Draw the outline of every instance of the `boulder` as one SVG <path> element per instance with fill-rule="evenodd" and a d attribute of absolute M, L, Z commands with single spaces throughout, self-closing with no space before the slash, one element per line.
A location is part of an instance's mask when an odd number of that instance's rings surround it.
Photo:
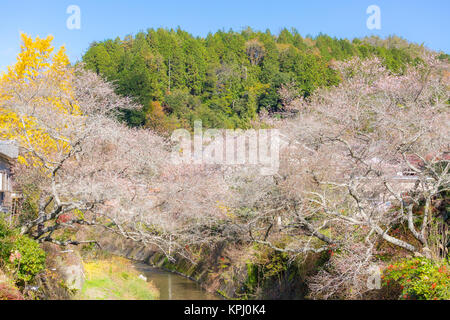
<path fill-rule="evenodd" d="M 42 246 L 47 253 L 47 268 L 59 275 L 69 289 L 74 290 L 81 290 L 85 280 L 83 262 L 79 252 L 74 247 L 70 246 L 63 248 L 51 243 L 46 243 Z"/>

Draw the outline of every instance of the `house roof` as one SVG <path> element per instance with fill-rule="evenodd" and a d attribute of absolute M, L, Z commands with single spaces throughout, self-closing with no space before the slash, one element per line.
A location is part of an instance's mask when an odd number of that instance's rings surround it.
<path fill-rule="evenodd" d="M 450 161 L 450 153 L 447 151 L 445 151 L 441 153 L 429 153 L 424 157 L 425 161 Z M 424 165 L 424 161 L 416 155 L 412 154 L 413 155 L 409 155 L 406 157 L 409 162 L 413 165 L 419 167 Z"/>
<path fill-rule="evenodd" d="M 9 160 L 13 160 L 18 158 L 19 153 L 19 149 L 15 142 L 16 141 L 7 140 L 9 141 L 0 141 L 0 157 L 3 157 L 8 159 Z"/>

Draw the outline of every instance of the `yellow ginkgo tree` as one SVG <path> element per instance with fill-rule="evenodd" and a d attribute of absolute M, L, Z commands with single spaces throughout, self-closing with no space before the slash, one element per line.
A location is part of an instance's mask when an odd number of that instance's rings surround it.
<path fill-rule="evenodd" d="M 21 34 L 22 42 L 21 49 L 15 65 L 8 68 L 7 72 L 0 76 L 0 140 L 15 140 L 25 152 L 21 154 L 19 161 L 27 165 L 42 166 L 42 157 L 51 158 L 52 154 L 66 152 L 69 147 L 66 142 L 68 137 L 64 137 L 64 129 L 71 118 L 81 115 L 80 109 L 75 101 L 71 85 L 72 73 L 64 46 L 56 52 L 52 44 L 53 37 L 49 36 L 44 39 L 37 37 L 33 39 L 25 34 Z M 52 119 L 58 119 L 59 121 L 46 121 L 46 117 L 41 115 L 52 115 Z"/>

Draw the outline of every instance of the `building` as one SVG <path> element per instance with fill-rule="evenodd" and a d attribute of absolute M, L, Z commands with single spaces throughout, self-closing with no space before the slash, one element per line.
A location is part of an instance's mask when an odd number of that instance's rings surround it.
<path fill-rule="evenodd" d="M 5 212 L 14 211 L 13 205 L 17 196 L 13 190 L 12 176 L 12 172 L 11 168 L 18 157 L 19 149 L 14 141 L 0 141 L 0 212 Z"/>

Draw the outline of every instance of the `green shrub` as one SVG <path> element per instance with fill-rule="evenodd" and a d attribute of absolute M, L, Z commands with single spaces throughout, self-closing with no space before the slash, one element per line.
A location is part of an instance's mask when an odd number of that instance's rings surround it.
<path fill-rule="evenodd" d="M 5 221 L 1 215 L 0 218 L 0 241 L 5 238 L 11 235 L 12 234 L 12 230 L 10 229 Z"/>
<path fill-rule="evenodd" d="M 425 258 L 414 258 L 400 261 L 395 264 L 390 265 L 384 272 L 383 277 L 383 285 L 387 287 L 392 287 L 399 286 L 401 293 L 400 299 L 404 300 L 408 299 L 425 300 L 450 300 L 450 268 L 448 264 L 443 262 L 439 263 Z"/>
<path fill-rule="evenodd" d="M 21 253 L 21 259 L 15 261 L 14 263 L 18 268 L 18 278 L 25 281 L 30 281 L 31 279 L 45 268 L 46 255 L 37 242 L 25 236 L 20 236 L 15 244 L 14 249 Z"/>
<path fill-rule="evenodd" d="M 11 231 L 5 232 L 0 225 L 0 233 L 7 236 L 5 237 L 0 237 L 0 258 L 8 269 L 13 272 L 18 280 L 26 282 L 30 281 L 40 272 L 45 268 L 46 255 L 37 242 L 26 236 L 16 235 Z"/>
<path fill-rule="evenodd" d="M 13 243 L 11 239 L 12 238 L 14 234 L 14 230 L 10 228 L 2 217 L 0 217 L 0 263 L 5 263 L 8 261 L 13 245 Z"/>

